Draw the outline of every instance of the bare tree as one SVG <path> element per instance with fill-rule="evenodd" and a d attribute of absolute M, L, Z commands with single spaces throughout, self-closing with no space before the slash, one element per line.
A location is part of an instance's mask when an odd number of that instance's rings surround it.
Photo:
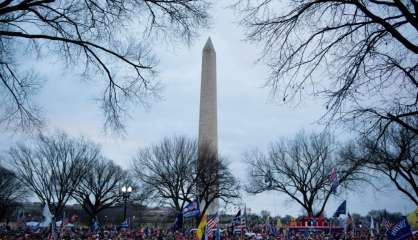
<path fill-rule="evenodd" d="M 264 43 L 264 53 L 262 57 L 271 69 L 271 77 L 266 84 L 271 87 L 274 94 L 286 101 L 312 93 L 326 98 L 327 114 L 323 116 L 331 123 L 333 119 L 354 122 L 356 127 L 365 127 L 365 132 L 375 129 L 384 132 L 393 123 L 418 134 L 417 118 L 418 114 L 418 81 L 417 77 L 418 65 L 418 20 L 417 15 L 418 3 L 414 0 L 405 1 L 325 0 L 289 0 L 278 3 L 271 0 L 239 0 L 235 6 L 244 14 L 242 23 L 248 29 L 247 36 L 249 40 Z"/>
<path fill-rule="evenodd" d="M 207 209 L 208 205 L 217 199 L 223 200 L 227 203 L 239 197 L 239 184 L 232 174 L 223 160 L 217 161 L 212 161 L 214 156 L 211 154 L 201 154 L 200 156 L 205 158 L 204 164 L 197 165 L 199 156 L 197 148 L 197 144 L 195 140 L 191 140 L 184 137 L 164 138 L 161 143 L 140 150 L 137 155 L 133 160 L 133 168 L 136 176 L 145 186 L 150 192 L 155 199 L 159 199 L 162 204 L 168 204 L 177 211 L 181 211 L 187 203 L 197 199 L 206 203 L 203 211 Z"/>
<path fill-rule="evenodd" d="M 26 70 L 18 60 L 24 56 L 52 56 L 60 58 L 67 64 L 80 67 L 84 78 L 90 79 L 94 77 L 104 82 L 97 89 L 103 89 L 101 99 L 105 120 L 105 126 L 114 129 L 123 129 L 122 119 L 127 113 L 129 103 L 147 103 L 149 97 L 155 93 L 158 86 L 152 77 L 154 73 L 155 61 L 148 43 L 160 44 L 164 37 L 179 38 L 188 42 L 196 35 L 196 30 L 207 25 L 208 11 L 209 4 L 204 0 L 175 0 L 171 1 L 155 0 L 135 0 L 113 1 L 81 0 L 72 1 L 66 0 L 2 0 L 0 4 L 0 78 L 1 102 L 0 123 L 20 129 L 39 127 L 42 123 L 39 107 L 33 102 L 31 97 L 42 84 L 32 69 Z"/>
<path fill-rule="evenodd" d="M 184 137 L 173 137 L 172 139 L 168 138 L 164 138 L 161 143 L 140 150 L 134 158 L 132 163 L 135 175 L 146 187 L 149 191 L 150 196 L 160 200 L 162 204 L 168 204 L 177 211 L 181 211 L 187 202 L 191 202 L 195 196 L 193 195 L 194 191 L 193 175 L 197 153 L 196 143 Z"/>
<path fill-rule="evenodd" d="M 240 186 L 238 180 L 233 175 L 228 166 L 228 162 L 223 158 L 219 156 L 217 152 L 214 152 L 212 147 L 209 145 L 199 145 L 197 165 L 195 169 L 194 177 L 193 181 L 196 183 L 195 194 L 200 201 L 204 203 L 203 208 L 201 205 L 201 212 L 207 212 L 211 204 L 212 204 L 216 201 L 221 201 L 227 204 L 232 204 L 241 197 L 240 192 Z M 198 219 L 197 223 L 201 222 L 202 215 Z"/>
<path fill-rule="evenodd" d="M 95 219 L 98 214 L 105 209 L 112 207 L 121 202 L 122 199 L 121 190 L 122 185 L 128 181 L 128 173 L 116 165 L 110 160 L 103 158 L 99 160 L 89 169 L 74 193 L 74 197 L 78 203 L 79 203 L 89 216 L 91 220 Z"/>
<path fill-rule="evenodd" d="M 46 203 L 56 217 L 60 217 L 67 201 L 71 198 L 79 185 L 88 172 L 88 170 L 94 166 L 95 162 L 100 155 L 98 146 L 82 138 L 78 139 L 69 138 L 66 134 L 61 133 L 51 136 L 39 135 L 33 143 L 20 144 L 10 149 L 9 154 L 17 176 L 39 199 L 42 203 Z"/>
<path fill-rule="evenodd" d="M 276 142 L 272 143 L 266 154 L 256 150 L 246 155 L 249 166 L 249 171 L 250 181 L 246 189 L 250 193 L 256 194 L 267 191 L 277 191 L 285 194 L 305 209 L 309 216 L 321 216 L 327 203 L 332 194 L 331 187 L 331 183 L 329 179 L 332 169 L 335 168 L 338 174 L 339 188 L 346 188 L 351 186 L 354 182 L 366 180 L 366 175 L 364 175 L 361 165 L 354 165 L 350 164 L 344 159 L 340 159 L 337 150 L 337 145 L 330 135 L 326 133 L 306 135 L 305 133 L 300 133 L 292 140 Z"/>
<path fill-rule="evenodd" d="M 357 145 L 357 148 L 347 154 L 347 155 L 352 163 L 365 165 L 371 170 L 380 173 L 387 177 L 395 186 L 401 192 L 418 206 L 418 136 L 414 133 L 403 128 L 397 127 L 392 127 L 387 130 L 383 136 L 378 133 L 362 138 Z"/>
<path fill-rule="evenodd" d="M 29 194 L 27 192 L 27 188 L 19 181 L 14 172 L 0 165 L 0 219 L 3 219 L 5 215 L 6 215 L 20 203 L 24 201 Z"/>

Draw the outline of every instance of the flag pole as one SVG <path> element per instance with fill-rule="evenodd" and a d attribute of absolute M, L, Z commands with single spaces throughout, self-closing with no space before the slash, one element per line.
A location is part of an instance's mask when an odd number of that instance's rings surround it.
<path fill-rule="evenodd" d="M 240 223 L 241 227 L 240 232 L 240 240 L 244 239 L 243 238 L 242 234 L 243 235 L 242 219 L 240 217 Z"/>
<path fill-rule="evenodd" d="M 182 225 L 181 232 L 182 230 L 182 235 L 186 235 L 184 233 L 184 216 L 182 212 L 181 211 L 182 217 Z"/>
<path fill-rule="evenodd" d="M 333 221 L 333 217 L 331 217 L 329 225 L 329 234 L 331 237 L 331 226 Z"/>
<path fill-rule="evenodd" d="M 241 229 L 241 233 L 240 231 L 241 236 L 241 240 L 243 239 L 242 234 L 244 228 L 242 226 L 242 219 L 240 219 Z M 245 218 L 246 213 L 247 214 L 246 212 L 246 208 L 247 206 L 245 202 L 244 205 L 244 220 Z M 247 221 L 245 221 L 245 225 L 247 225 Z"/>

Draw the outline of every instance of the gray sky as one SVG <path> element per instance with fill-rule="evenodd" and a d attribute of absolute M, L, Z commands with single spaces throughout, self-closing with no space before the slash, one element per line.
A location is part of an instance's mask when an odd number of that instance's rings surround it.
<path fill-rule="evenodd" d="M 40 77 L 47 80 L 37 99 L 42 107 L 48 123 L 47 131 L 62 130 L 73 136 L 85 136 L 101 144 L 105 155 L 124 167 L 129 168 L 130 161 L 137 149 L 158 142 L 165 136 L 182 135 L 197 137 L 198 126 L 201 50 L 207 38 L 211 36 L 217 53 L 218 85 L 218 129 L 220 153 L 231 160 L 231 168 L 235 175 L 245 182 L 246 171 L 242 156 L 245 151 L 255 148 L 265 149 L 271 141 L 283 137 L 290 138 L 303 128 L 307 131 L 320 131 L 323 127 L 315 123 L 325 111 L 320 99 L 307 98 L 296 107 L 273 102 L 269 97 L 269 89 L 262 87 L 267 77 L 267 69 L 261 64 L 255 64 L 260 48 L 242 41 L 244 37 L 243 33 L 236 23 L 238 19 L 230 9 L 225 8 L 226 4 L 224 1 L 214 6 L 211 29 L 201 33 L 201 37 L 195 40 L 192 46 L 172 46 L 162 45 L 154 50 L 160 62 L 158 66 L 159 78 L 163 85 L 162 100 L 154 103 L 148 110 L 138 106 L 132 114 L 132 118 L 127 121 L 127 134 L 122 138 L 106 134 L 102 130 L 103 121 L 101 113 L 93 97 L 97 97 L 93 82 L 86 83 L 74 78 L 72 69 L 67 69 L 60 63 L 50 59 L 40 62 L 36 59 L 24 59 L 21 63 L 34 68 Z M 416 207 L 389 185 L 379 192 L 364 186 L 359 187 L 358 193 L 347 193 L 338 198 L 331 199 L 326 210 L 326 214 L 332 214 L 344 197 L 348 199 L 348 211 L 366 214 L 369 210 L 386 208 L 390 211 L 410 212 Z M 291 214 L 296 215 L 301 214 L 301 208 L 290 201 L 286 196 L 276 193 L 270 193 L 253 196 L 245 196 L 244 201 L 253 212 L 259 212 L 264 209 L 275 215 Z M 28 136 L 7 132 L 0 135 L 0 150 L 5 150 L 14 142 Z M 351 133 L 338 130 L 338 138 L 344 140 Z M 382 186 L 388 185 L 382 182 Z"/>

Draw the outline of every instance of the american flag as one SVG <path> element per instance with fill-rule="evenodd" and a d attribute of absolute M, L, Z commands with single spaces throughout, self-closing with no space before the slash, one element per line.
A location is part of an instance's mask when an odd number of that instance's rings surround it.
<path fill-rule="evenodd" d="M 393 225 L 393 224 L 388 221 L 387 219 L 383 219 L 383 224 L 386 230 L 387 231 L 391 229 Z"/>
<path fill-rule="evenodd" d="M 210 233 L 216 230 L 217 226 L 219 222 L 219 218 L 218 214 L 216 214 L 214 215 L 209 217 L 207 224 L 207 232 Z"/>
<path fill-rule="evenodd" d="M 233 219 L 232 226 L 233 224 L 234 229 L 241 229 L 246 227 L 246 209 L 244 209 L 244 216 L 241 215 L 241 209 L 240 209 Z"/>
<path fill-rule="evenodd" d="M 239 209 L 239 210 L 235 216 L 234 217 L 232 221 L 232 225 L 240 225 L 241 223 L 241 209 Z"/>

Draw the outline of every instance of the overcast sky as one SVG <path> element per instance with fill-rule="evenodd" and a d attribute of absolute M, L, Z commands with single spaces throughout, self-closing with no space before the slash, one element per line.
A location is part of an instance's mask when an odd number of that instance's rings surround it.
<path fill-rule="evenodd" d="M 40 62 L 35 59 L 24 59 L 21 63 L 34 68 L 40 78 L 46 79 L 46 83 L 37 97 L 37 101 L 41 104 L 48 123 L 47 131 L 62 130 L 73 136 L 85 136 L 101 144 L 104 154 L 128 170 L 132 157 L 138 148 L 159 142 L 164 136 L 183 135 L 197 138 L 199 105 L 201 51 L 206 40 L 210 35 L 217 53 L 218 99 L 218 132 L 220 153 L 230 159 L 232 172 L 245 183 L 246 179 L 246 168 L 242 156 L 245 151 L 255 148 L 266 149 L 270 141 L 282 138 L 290 138 L 303 129 L 308 132 L 322 130 L 323 126 L 316 123 L 325 110 L 320 99 L 307 98 L 296 107 L 277 103 L 271 100 L 268 88 L 262 88 L 267 76 L 267 69 L 261 64 L 254 64 L 260 53 L 260 47 L 243 41 L 244 35 L 237 23 L 238 19 L 231 9 L 225 8 L 226 2 L 216 4 L 211 12 L 213 17 L 210 30 L 199 33 L 200 37 L 189 47 L 176 44 L 169 46 L 163 44 L 155 49 L 159 59 L 158 76 L 164 88 L 161 101 L 156 102 L 148 109 L 138 106 L 132 114 L 132 118 L 127 121 L 127 133 L 123 138 L 103 133 L 103 121 L 101 112 L 93 98 L 96 97 L 93 83 L 86 83 L 74 78 L 72 69 L 65 69 L 62 64 L 51 59 Z M 389 185 L 379 192 L 368 187 L 361 186 L 358 193 L 345 193 L 340 197 L 331 199 L 326 210 L 327 215 L 332 214 L 343 199 L 348 198 L 348 211 L 364 214 L 373 209 L 387 209 L 391 211 L 411 212 L 415 206 Z M 286 196 L 276 193 L 269 193 L 252 196 L 245 196 L 243 202 L 254 212 L 259 212 L 264 209 L 275 215 L 301 215 L 301 208 L 290 201 Z M 28 136 L 9 132 L 0 135 L 0 150 L 4 151 L 14 142 Z M 339 140 L 344 140 L 350 136 L 349 132 L 338 129 Z"/>

